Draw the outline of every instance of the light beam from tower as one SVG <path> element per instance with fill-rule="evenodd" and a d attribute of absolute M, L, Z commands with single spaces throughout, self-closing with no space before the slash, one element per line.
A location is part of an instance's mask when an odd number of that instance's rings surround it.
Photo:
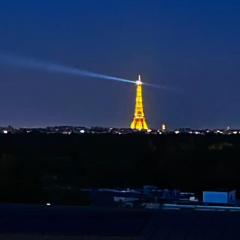
<path fill-rule="evenodd" d="M 149 130 L 148 125 L 145 118 L 144 111 L 143 99 L 142 90 L 142 84 L 141 77 L 139 74 L 138 79 L 136 82 L 137 87 L 136 94 L 136 99 L 134 116 L 133 120 L 130 126 L 131 129 L 135 129 L 140 131 L 143 130 Z"/>

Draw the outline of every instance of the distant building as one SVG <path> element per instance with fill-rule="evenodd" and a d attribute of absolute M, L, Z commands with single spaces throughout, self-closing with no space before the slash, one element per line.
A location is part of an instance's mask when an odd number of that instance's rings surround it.
<path fill-rule="evenodd" d="M 107 206 L 124 205 L 128 205 L 133 206 L 134 203 L 142 198 L 142 196 L 141 192 L 135 190 L 125 189 L 127 190 L 121 189 L 98 189 L 90 191 L 89 192 L 91 199 L 92 205 L 99 206 Z"/>
<path fill-rule="evenodd" d="M 229 204 L 236 203 L 236 191 L 234 190 L 232 191 L 228 191 L 230 192 L 224 191 L 204 191 L 203 194 L 203 202 L 206 203 L 212 203 Z"/>
<path fill-rule="evenodd" d="M 167 131 L 167 127 L 166 124 L 162 124 L 161 127 L 161 131 L 165 133 Z"/>
<path fill-rule="evenodd" d="M 143 84 L 141 80 L 141 76 L 139 75 L 138 81 L 136 81 L 137 88 L 136 93 L 136 99 L 134 116 L 133 120 L 130 126 L 131 129 L 135 129 L 140 131 L 143 130 L 149 130 L 148 123 L 147 125 L 146 119 L 144 113 L 143 97 L 142 92 L 142 84 Z"/>

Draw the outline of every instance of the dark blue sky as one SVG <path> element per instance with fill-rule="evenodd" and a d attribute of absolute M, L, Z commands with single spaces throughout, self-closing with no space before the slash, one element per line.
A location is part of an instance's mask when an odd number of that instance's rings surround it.
<path fill-rule="evenodd" d="M 159 127 L 162 122 L 166 122 L 171 128 L 184 127 L 224 127 L 228 126 L 240 127 L 240 2 L 231 0 L 220 1 L 208 0 L 195 1 L 165 0 L 54 0 L 29 1 L 23 0 L 1 0 L 0 5 L 0 50 L 22 56 L 32 57 L 43 60 L 57 62 L 72 67 L 76 66 L 80 68 L 124 78 L 135 79 L 140 72 L 146 82 L 167 85 L 181 89 L 180 93 L 144 87 L 145 110 L 150 127 Z M 39 126 L 61 124 L 95 126 L 108 126 L 127 127 L 132 119 L 136 86 L 129 84 L 50 73 L 10 66 L 0 65 L 0 125 L 29 126 Z"/>

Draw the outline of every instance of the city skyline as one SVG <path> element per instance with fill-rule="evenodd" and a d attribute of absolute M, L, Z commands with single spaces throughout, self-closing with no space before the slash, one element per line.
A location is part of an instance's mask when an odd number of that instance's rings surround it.
<path fill-rule="evenodd" d="M 43 1 L 36 3 L 25 0 L 21 1 L 14 0 L 10 1 L 2 1 L 0 5 L 0 52 L 7 52 L 17 55 L 58 62 L 68 66 L 79 67 L 114 76 L 133 80 L 139 72 L 145 81 L 153 84 L 166 86 L 182 90 L 178 92 L 146 87 L 144 91 L 145 112 L 150 128 L 159 128 L 163 122 L 172 129 L 184 127 L 199 128 L 213 128 L 240 127 L 240 114 L 238 110 L 240 79 L 239 65 L 240 53 L 239 39 L 240 35 L 240 18 L 239 14 L 240 4 L 234 1 L 194 1 L 152 1 L 142 0 L 138 1 L 130 0 L 115 2 L 109 0 L 97 1 Z M 17 66 L 8 66 L 0 64 L 0 108 L 1 112 L 0 125 L 8 125 L 24 127 L 59 125 L 69 125 L 119 127 L 129 127 L 134 108 L 135 86 L 105 81 L 91 80 L 85 77 L 67 76 L 63 74 L 53 74 L 30 69 L 23 69 Z"/>

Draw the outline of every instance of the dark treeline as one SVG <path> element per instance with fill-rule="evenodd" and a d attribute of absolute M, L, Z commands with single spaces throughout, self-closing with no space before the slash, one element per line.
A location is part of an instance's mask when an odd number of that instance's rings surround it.
<path fill-rule="evenodd" d="M 203 136 L 195 135 L 112 135 L 108 134 L 98 135 L 73 135 L 67 136 L 63 135 L 31 134 L 22 135 L 16 134 L 12 135 L 0 135 L 0 201 L 8 201 L 39 202 L 51 199 L 63 199 L 67 201 L 72 198 L 82 197 L 75 194 L 80 188 L 97 187 L 137 187 L 149 184 L 157 185 L 162 188 L 172 188 L 184 190 L 197 191 L 215 189 L 240 189 L 240 136 L 214 135 Z M 61 196 L 60 192 L 65 192 Z"/>

